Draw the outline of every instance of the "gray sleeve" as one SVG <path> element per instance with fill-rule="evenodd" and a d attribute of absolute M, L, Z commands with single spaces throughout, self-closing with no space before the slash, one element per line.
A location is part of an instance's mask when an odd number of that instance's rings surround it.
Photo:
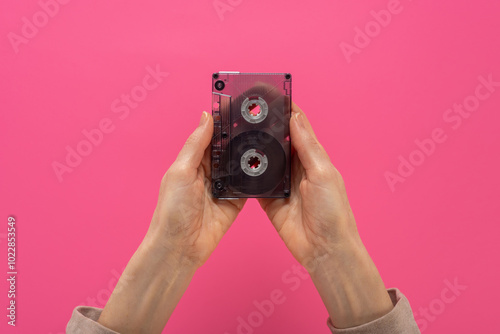
<path fill-rule="evenodd" d="M 105 327 L 99 323 L 97 321 L 103 309 L 87 306 L 77 306 L 73 311 L 72 315 L 66 327 L 66 333 L 69 334 L 120 334 L 117 332 L 112 330 Z"/>
<path fill-rule="evenodd" d="M 377 319 L 365 324 L 359 326 L 343 329 L 339 329 L 334 327 L 329 318 L 327 323 L 333 334 L 414 334 L 421 333 L 416 323 L 409 303 L 406 297 L 397 289 L 387 289 L 393 303 L 394 307 L 389 313 Z"/>
<path fill-rule="evenodd" d="M 387 314 L 382 317 L 363 325 L 345 329 L 339 329 L 335 328 L 329 318 L 327 323 L 333 334 L 416 334 L 420 332 L 416 323 L 409 303 L 405 296 L 397 289 L 389 289 L 388 292 L 395 307 Z M 67 325 L 66 330 L 67 334 L 119 334 L 119 333 L 105 327 L 99 323 L 97 321 L 102 311 L 100 308 L 85 306 L 78 306 L 73 311 L 72 316 Z"/>

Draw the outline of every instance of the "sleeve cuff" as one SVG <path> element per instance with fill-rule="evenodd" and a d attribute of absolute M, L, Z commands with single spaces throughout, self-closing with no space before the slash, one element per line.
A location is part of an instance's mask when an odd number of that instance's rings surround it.
<path fill-rule="evenodd" d="M 103 309 L 87 306 L 77 306 L 73 311 L 72 315 L 66 327 L 66 333 L 69 334 L 85 333 L 92 334 L 120 334 L 117 332 L 112 330 L 105 327 L 101 324 L 97 322 Z"/>
<path fill-rule="evenodd" d="M 343 329 L 335 328 L 332 323 L 330 317 L 327 322 L 330 329 L 333 334 L 418 334 L 420 331 L 416 323 L 409 303 L 406 297 L 396 288 L 392 288 L 387 290 L 390 297 L 393 303 L 394 307 L 390 312 L 383 316 L 368 323 L 359 326 Z"/>

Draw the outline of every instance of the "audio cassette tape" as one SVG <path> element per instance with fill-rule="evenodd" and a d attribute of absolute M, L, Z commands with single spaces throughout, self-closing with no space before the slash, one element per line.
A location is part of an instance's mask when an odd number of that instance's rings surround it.
<path fill-rule="evenodd" d="M 219 72 L 212 75 L 212 113 L 214 121 L 214 130 L 211 147 L 211 170 L 213 195 L 218 198 L 284 198 L 290 196 L 291 173 L 291 147 L 289 127 L 291 112 L 291 75 L 287 73 L 255 73 Z"/>

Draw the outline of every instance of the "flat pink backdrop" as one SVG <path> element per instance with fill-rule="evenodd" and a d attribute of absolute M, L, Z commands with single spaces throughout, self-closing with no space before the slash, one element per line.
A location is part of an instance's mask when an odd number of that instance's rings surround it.
<path fill-rule="evenodd" d="M 424 333 L 493 333 L 500 299 L 498 259 L 499 247 L 499 157 L 500 87 L 479 87 L 480 100 L 473 97 L 481 79 L 500 82 L 500 2 L 489 0 L 470 1 L 392 0 L 362 1 L 209 0 L 199 1 L 71 1 L 62 5 L 50 0 L 4 1 L 0 4 L 0 51 L 1 220 L 0 229 L 2 276 L 6 277 L 6 251 L 7 216 L 17 216 L 18 249 L 17 328 L 8 327 L 5 307 L 1 314 L 0 333 L 63 333 L 75 305 L 104 306 L 119 274 L 144 236 L 155 206 L 160 179 L 197 123 L 202 110 L 211 110 L 211 73 L 221 70 L 293 73 L 293 100 L 307 113 L 321 141 L 344 178 L 362 238 L 381 272 L 387 287 L 398 287 L 408 298 Z M 295 262 L 255 201 L 251 199 L 208 262 L 198 272 L 165 329 L 164 333 L 237 333 L 238 317 L 245 319 L 257 309 L 253 302 L 268 299 L 274 289 L 282 290 L 286 299 L 253 333 L 327 333 L 327 313 L 310 279 L 301 279 L 290 270 Z M 67 147 L 89 153 L 58 178 L 53 168 L 54 163 L 66 164 Z M 96 145 L 86 146 L 83 131 L 98 128 L 102 121 L 108 131 Z M 419 165 L 402 171 L 392 189 L 386 179 L 387 172 L 397 175 L 401 157 Z M 465 118 L 447 109 L 465 102 L 474 110 Z M 146 82 L 151 91 L 139 87 L 150 70 L 170 73 Z M 132 94 L 139 100 L 132 109 L 121 101 L 122 94 Z M 435 131 L 447 140 L 432 147 L 428 140 Z M 7 307 L 6 279 L 0 285 L 1 306 Z M 427 155 L 418 152 L 417 140 L 428 142 Z M 454 293 L 447 285 L 456 283 L 464 287 Z"/>

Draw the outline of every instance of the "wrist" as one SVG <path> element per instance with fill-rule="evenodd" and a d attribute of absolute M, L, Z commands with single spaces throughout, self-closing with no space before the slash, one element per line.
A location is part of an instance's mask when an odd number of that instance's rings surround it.
<path fill-rule="evenodd" d="M 188 250 L 184 247 L 173 241 L 160 240 L 157 238 L 151 238 L 147 235 L 140 245 L 137 251 L 152 260 L 158 262 L 162 262 L 167 267 L 174 268 L 177 270 L 185 272 L 190 272 L 194 273 L 199 267 L 195 260 L 190 256 Z"/>
<path fill-rule="evenodd" d="M 320 274 L 326 269 L 334 267 L 340 269 L 345 269 L 343 268 L 354 260 L 358 261 L 364 259 L 366 250 L 358 234 L 355 236 L 344 236 L 335 240 L 328 239 L 321 243 L 317 243 L 312 255 L 304 265 L 308 270 L 311 275 Z"/>
<path fill-rule="evenodd" d="M 189 250 L 180 243 L 175 240 L 166 240 L 163 238 L 158 237 L 159 233 L 152 233 L 148 232 L 138 248 L 137 252 L 143 253 L 144 255 L 153 259 L 156 258 L 156 261 L 164 263 L 165 267 L 174 268 L 178 271 L 195 274 L 194 273 L 200 266 L 194 257 L 189 252 Z"/>
<path fill-rule="evenodd" d="M 169 318 L 194 275 L 196 268 L 185 263 L 176 254 L 168 254 L 163 247 L 159 246 L 144 239 L 132 257 L 119 280 L 98 321 L 106 327 L 121 333 L 161 333 Z"/>
<path fill-rule="evenodd" d="M 302 264 L 312 277 L 319 276 L 326 274 L 326 271 L 333 271 L 340 270 L 344 271 L 346 267 L 352 265 L 353 261 L 357 262 L 364 259 L 368 255 L 364 246 L 358 234 L 348 235 L 345 233 L 342 237 L 332 238 L 324 238 L 324 240 L 314 242 L 314 247 L 308 250 L 307 254 L 299 261 Z"/>
<path fill-rule="evenodd" d="M 321 296 L 330 316 L 332 322 L 336 328 L 347 328 L 357 326 L 374 320 L 392 311 L 393 305 L 378 271 L 360 239 L 347 242 L 342 245 L 337 245 L 322 257 L 316 260 L 315 265 L 310 267 L 308 271 L 317 289 Z"/>

